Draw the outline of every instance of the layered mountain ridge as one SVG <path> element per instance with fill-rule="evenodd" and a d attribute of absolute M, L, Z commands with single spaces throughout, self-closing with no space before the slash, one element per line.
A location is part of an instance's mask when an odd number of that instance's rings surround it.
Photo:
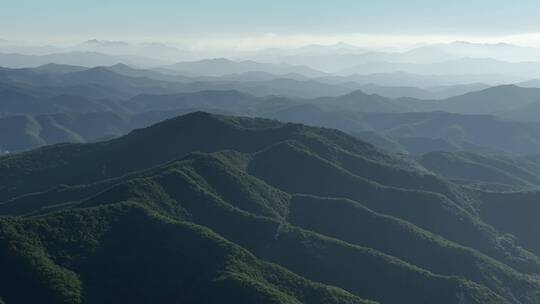
<path fill-rule="evenodd" d="M 488 196 L 498 198 L 498 206 L 504 207 L 504 193 L 487 193 L 455 184 L 402 157 L 390 154 L 338 131 L 277 122 L 272 120 L 225 116 L 196 112 L 175 118 L 106 142 L 86 144 L 61 144 L 1 157 L 0 250 L 8 275 L 3 277 L 0 296 L 6 302 L 30 303 L 38 299 L 66 303 L 128 299 L 133 302 L 182 300 L 208 304 L 217 300 L 269 303 L 366 303 L 370 300 L 383 303 L 421 302 L 436 303 L 537 303 L 540 266 L 538 242 L 508 221 L 504 222 L 489 214 L 497 213 Z M 17 297 L 18 291 L 31 287 L 37 292 Z M 36 277 L 33 281 L 7 280 L 8 277 Z M 148 287 L 132 293 L 130 287 L 142 284 Z M 534 230 L 538 228 L 532 219 L 527 223 Z M 27 267 L 12 267 L 10 260 Z"/>

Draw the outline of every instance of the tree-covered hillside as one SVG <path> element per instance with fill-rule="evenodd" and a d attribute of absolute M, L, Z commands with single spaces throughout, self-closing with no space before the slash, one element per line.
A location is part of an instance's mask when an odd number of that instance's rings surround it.
<path fill-rule="evenodd" d="M 538 303 L 540 299 L 540 246 L 533 236 L 540 226 L 528 220 L 529 230 L 524 230 L 519 222 L 501 218 L 506 193 L 489 192 L 453 183 L 400 156 L 390 154 L 339 131 L 261 119 L 226 116 L 197 112 L 174 118 L 107 142 L 57 145 L 0 157 L 0 263 L 5 270 L 1 275 L 0 296 L 5 303 L 33 303 L 39 300 L 54 303 L 172 302 L 207 303 L 366 303 L 371 300 L 380 303 Z M 530 211 L 534 207 L 524 200 L 523 207 Z"/>

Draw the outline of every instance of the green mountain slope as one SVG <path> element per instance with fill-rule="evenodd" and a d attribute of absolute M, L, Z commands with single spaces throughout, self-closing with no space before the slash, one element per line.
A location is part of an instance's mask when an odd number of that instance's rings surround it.
<path fill-rule="evenodd" d="M 261 257 L 287 267 L 308 278 L 342 287 L 356 294 L 392 303 L 399 301 L 406 289 L 410 294 L 406 296 L 412 300 L 428 299 L 443 303 L 447 301 L 462 289 L 465 294 L 475 292 L 465 287 L 469 283 L 456 281 L 453 279 L 430 275 L 397 259 L 389 257 L 375 251 L 326 238 L 298 228 L 290 227 L 282 220 L 278 211 L 289 205 L 287 196 L 260 182 L 246 182 L 250 179 L 231 167 L 230 156 L 215 156 L 195 155 L 180 162 L 171 163 L 162 169 L 156 169 L 124 182 L 94 197 L 83 201 L 79 206 L 86 208 L 105 203 L 110 206 L 118 202 L 135 201 L 146 204 L 148 208 L 162 212 L 176 218 L 185 218 L 210 228 Z M 215 189 L 225 181 L 230 185 L 237 183 L 233 180 L 244 181 L 244 186 L 235 187 L 240 196 L 235 199 L 227 195 L 227 187 L 220 190 Z M 402 277 L 416 278 L 403 287 L 404 282 L 398 277 L 392 280 L 378 273 L 384 268 L 390 273 L 402 273 Z M 240 203 L 244 201 L 254 203 L 272 202 L 277 195 L 283 204 L 258 208 Z M 340 256 L 354 259 L 358 266 L 344 268 Z M 217 176 L 232 172 L 227 179 L 223 177 L 214 183 L 203 176 Z M 337 275 L 345 272 L 352 278 L 345 280 Z M 366 283 L 350 285 L 360 279 Z M 484 296 L 491 297 L 487 290 L 481 292 Z M 260 214 L 267 214 L 274 219 L 259 216 Z M 368 270 L 367 266 L 380 265 Z M 305 262 L 297 264 L 300 257 Z M 385 290 L 395 290 L 389 295 Z M 244 228 L 252 232 L 246 235 Z M 443 294 L 433 292 L 440 289 Z M 321 254 L 328 257 L 321 259 Z M 321 251 L 320 247 L 328 249 Z"/>
<path fill-rule="evenodd" d="M 479 183 L 496 184 L 525 187 L 534 187 L 540 185 L 540 177 L 534 167 L 530 167 L 530 163 L 521 158 L 500 157 L 478 154 L 470 152 L 433 152 L 421 156 L 418 161 L 425 167 L 440 175 L 467 183 Z"/>
<path fill-rule="evenodd" d="M 528 231 L 501 218 L 488 193 L 454 184 L 397 155 L 389 154 L 336 130 L 315 128 L 263 119 L 222 116 L 198 112 L 175 118 L 110 141 L 90 144 L 63 144 L 0 157 L 0 261 L 9 271 L 0 287 L 0 295 L 7 304 L 15 301 L 16 291 L 31 288 L 37 292 L 27 295 L 26 303 L 38 297 L 61 303 L 112 302 L 167 302 L 168 298 L 186 302 L 213 303 L 218 296 L 233 302 L 290 303 L 362 303 L 362 298 L 384 303 L 537 303 L 540 299 L 540 262 L 537 241 L 531 237 L 540 228 L 532 223 Z M 149 286 L 131 294 L 132 286 Z M 8 279 L 25 276 L 34 279 L 27 281 Z"/>
<path fill-rule="evenodd" d="M 3 219 L 0 223 L 3 237 L 0 241 L 3 271 L 0 290 L 6 303 L 33 303 L 40 301 L 59 303 L 110 303 L 127 301 L 132 303 L 169 302 L 212 303 L 219 301 L 242 303 L 367 303 L 341 290 L 310 282 L 274 265 L 260 261 L 245 250 L 225 240 L 206 228 L 166 218 L 137 204 L 128 204 L 68 211 L 32 220 Z M 31 294 L 24 291 L 32 288 Z"/>

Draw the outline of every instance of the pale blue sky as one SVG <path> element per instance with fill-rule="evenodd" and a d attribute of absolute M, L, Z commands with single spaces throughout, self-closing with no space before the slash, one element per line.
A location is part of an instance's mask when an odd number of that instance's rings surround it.
<path fill-rule="evenodd" d="M 261 35 L 271 33 L 278 35 L 335 35 L 356 34 L 411 35 L 478 35 L 489 36 L 540 33 L 540 1 L 530 0 L 509 1 L 503 0 L 457 0 L 449 1 L 407 0 L 326 0 L 275 0 L 269 1 L 247 0 L 230 0 L 226 1 L 208 0 L 181 1 L 163 0 L 158 1 L 146 0 L 0 0 L 0 38 L 27 37 L 120 37 L 124 36 L 175 37 L 182 35 L 199 36 L 225 34 L 230 35 Z"/>

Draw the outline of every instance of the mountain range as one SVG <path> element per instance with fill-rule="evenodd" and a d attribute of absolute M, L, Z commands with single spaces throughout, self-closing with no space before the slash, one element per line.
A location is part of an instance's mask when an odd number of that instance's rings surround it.
<path fill-rule="evenodd" d="M 506 62 L 488 58 L 484 59 L 480 58 L 471 58 L 468 57 L 426 64 L 388 62 L 378 61 L 371 61 L 366 63 L 355 65 L 336 72 L 345 76 L 355 74 L 365 74 L 388 73 L 404 72 L 408 73 L 424 75 L 499 75 L 501 78 L 511 80 L 513 76 L 515 79 L 522 78 L 536 78 L 540 77 L 538 72 L 539 62 Z"/>
<path fill-rule="evenodd" d="M 221 76 L 230 74 L 234 74 L 250 72 L 266 72 L 276 74 L 289 74 L 293 73 L 311 77 L 324 76 L 325 73 L 303 66 L 299 66 L 284 64 L 276 64 L 260 63 L 253 61 L 234 61 L 223 58 L 216 58 L 190 62 L 182 62 L 172 65 L 163 67 L 162 69 L 168 71 L 173 71 L 179 73 L 184 73 L 189 75 L 208 76 Z"/>
<path fill-rule="evenodd" d="M 540 90 L 532 79 L 522 83 L 492 86 L 488 83 L 460 81 L 460 77 L 417 75 L 398 73 L 340 76 L 327 74 L 299 65 L 223 59 L 210 59 L 149 68 L 120 64 L 90 67 L 50 63 L 33 68 L 0 68 L 0 303 L 215 303 L 468 303 L 535 304 L 540 302 L 540 249 L 537 201 L 540 196 L 540 127 L 539 118 Z M 297 51 L 322 56 L 333 52 L 363 54 L 364 50 L 341 44 L 327 49 L 316 45 Z M 111 51 L 132 48 L 130 44 L 111 41 L 87 41 L 85 46 Z"/>
<path fill-rule="evenodd" d="M 112 65 L 120 63 L 144 66 L 153 66 L 167 63 L 162 61 L 147 58 L 124 56 L 117 56 L 109 55 L 97 52 L 79 51 L 72 51 L 68 52 L 56 53 L 38 55 L 11 53 L 0 53 L 0 66 L 14 68 L 22 68 L 35 67 L 51 63 L 71 65 L 76 65 L 88 67 L 103 66 Z"/>
<path fill-rule="evenodd" d="M 484 44 L 461 41 L 418 46 L 413 48 L 396 51 L 385 51 L 362 48 L 344 43 L 332 45 L 310 45 L 294 49 L 270 49 L 251 52 L 234 52 L 227 54 L 229 59 L 207 50 L 191 50 L 159 43 L 137 43 L 91 39 L 75 45 L 64 47 L 21 45 L 17 46 L 17 42 L 5 42 L 0 44 L 0 66 L 16 68 L 25 67 L 34 67 L 48 63 L 67 64 L 91 67 L 98 66 L 109 66 L 120 63 L 178 73 L 203 76 L 220 76 L 239 73 L 261 71 L 277 74 L 297 73 L 309 77 L 340 74 L 347 77 L 353 74 L 363 75 L 404 73 L 422 75 L 436 75 L 449 77 L 443 85 L 481 82 L 493 85 L 518 82 L 540 77 L 535 67 L 540 59 L 540 53 L 538 49 L 502 43 L 492 44 Z M 398 86 L 408 86 L 408 83 L 393 83 Z"/>
<path fill-rule="evenodd" d="M 340 43 L 333 45 L 314 45 L 293 49 L 276 49 L 264 50 L 248 55 L 249 58 L 276 63 L 281 62 L 310 66 L 323 71 L 331 73 L 342 71 L 355 66 L 377 63 L 380 69 L 385 62 L 388 66 L 403 67 L 403 64 L 414 64 L 410 67 L 428 66 L 444 62 L 450 62 L 467 58 L 475 59 L 478 65 L 489 58 L 494 60 L 492 67 L 498 67 L 498 62 L 502 66 L 507 63 L 532 62 L 540 62 L 540 50 L 536 48 L 520 46 L 506 43 L 475 43 L 464 41 L 456 41 L 449 43 L 438 43 L 421 45 L 402 50 L 377 50 L 362 48 L 344 43 Z M 361 70 L 362 75 L 367 73 Z"/>
<path fill-rule="evenodd" d="M 122 299 L 134 303 L 180 301 L 207 303 L 218 301 L 270 303 L 411 303 L 538 303 L 540 245 L 537 239 L 538 223 L 533 217 L 502 217 L 511 204 L 517 214 L 532 214 L 535 209 L 535 191 L 516 194 L 465 187 L 445 179 L 402 157 L 388 153 L 336 130 L 316 128 L 264 119 L 225 116 L 196 112 L 134 131 L 123 137 L 99 143 L 55 145 L 0 158 L 0 258 L 2 269 L 0 296 L 5 303 L 33 303 L 38 300 L 59 303 L 112 302 Z"/>
<path fill-rule="evenodd" d="M 245 81 L 214 77 L 193 78 L 166 74 L 152 70 L 136 69 L 123 65 L 92 68 L 50 64 L 34 69 L 0 69 L 0 123 L 4 126 L 0 146 L 5 151 L 19 151 L 59 142 L 85 142 L 122 135 L 136 128 L 144 127 L 163 119 L 194 110 L 202 110 L 218 113 L 265 117 L 339 129 L 393 151 L 415 155 L 441 150 L 449 152 L 463 150 L 494 154 L 519 155 L 540 153 L 539 132 L 536 121 L 540 92 L 538 88 L 524 88 L 512 85 L 483 88 L 483 84 L 467 86 L 464 90 L 481 89 L 445 99 L 431 100 L 405 97 L 391 98 L 356 90 L 357 86 L 367 91 L 385 91 L 387 95 L 399 96 L 401 91 L 425 92 L 425 96 L 439 92 L 461 90 L 460 86 L 435 88 L 430 91 L 411 88 L 396 88 L 348 83 L 335 84 L 321 83 L 313 80 L 275 79 Z M 93 124 L 99 124 L 98 128 L 92 129 Z M 502 134 L 506 140 L 499 140 Z M 321 97 L 324 93 L 331 96 Z"/>

